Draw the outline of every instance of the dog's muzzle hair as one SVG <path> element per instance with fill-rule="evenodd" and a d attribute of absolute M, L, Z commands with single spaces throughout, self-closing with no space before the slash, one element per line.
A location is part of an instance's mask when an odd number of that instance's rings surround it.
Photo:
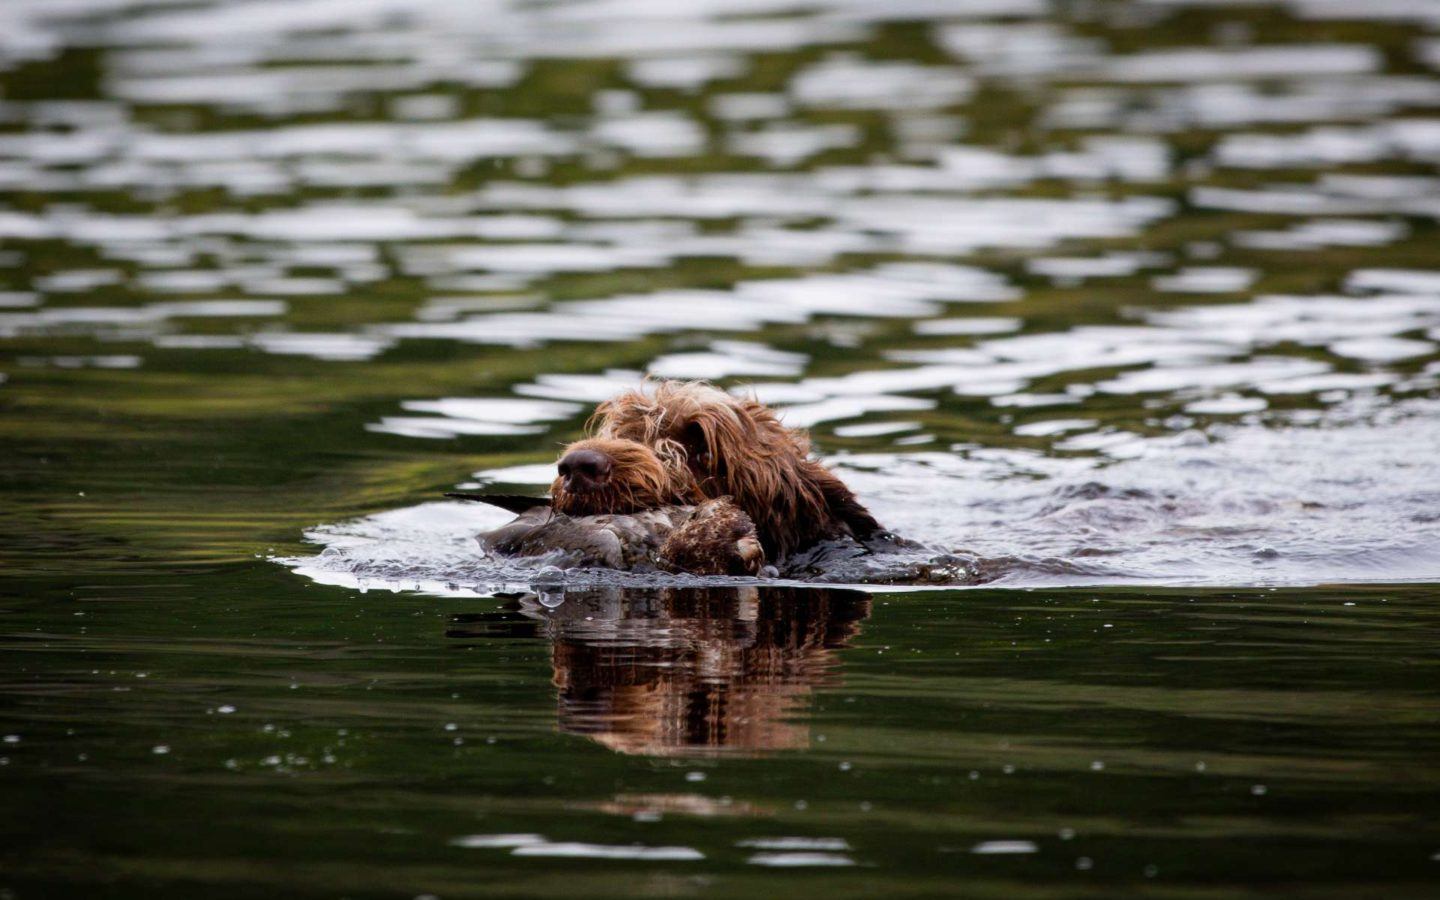
<path fill-rule="evenodd" d="M 693 486 L 672 478 L 671 472 L 651 449 L 638 442 L 609 438 L 593 438 L 573 443 L 564 450 L 557 465 L 558 475 L 551 487 L 552 506 L 556 511 L 575 516 L 606 514 L 628 514 L 669 505 L 686 505 L 705 499 Z"/>
<path fill-rule="evenodd" d="M 841 480 L 809 456 L 810 442 L 805 431 L 784 427 L 774 411 L 757 400 L 735 397 L 703 382 L 659 381 L 601 403 L 588 424 L 596 440 L 631 442 L 645 446 L 663 471 L 663 488 L 647 482 L 644 490 L 692 499 L 730 496 L 754 521 L 767 554 L 775 560 L 822 540 L 850 536 L 866 540 L 882 528 Z M 647 479 L 656 477 L 651 469 L 645 469 Z"/>

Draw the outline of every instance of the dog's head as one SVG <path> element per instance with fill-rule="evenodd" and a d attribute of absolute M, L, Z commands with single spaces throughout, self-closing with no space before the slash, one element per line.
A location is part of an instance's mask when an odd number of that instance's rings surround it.
<path fill-rule="evenodd" d="M 562 453 L 557 465 L 558 475 L 551 488 L 552 508 L 569 515 L 626 514 L 673 504 L 690 504 L 704 499 L 692 483 L 673 478 L 670 470 L 649 446 L 630 440 L 602 437 L 583 440 L 569 445 Z"/>
<path fill-rule="evenodd" d="M 629 391 L 601 404 L 590 422 L 598 437 L 634 441 L 651 448 L 674 484 L 692 486 L 709 499 L 729 495 L 754 520 L 766 549 L 777 558 L 822 539 L 851 534 L 863 540 L 881 528 L 843 483 L 821 464 L 809 458 L 810 442 L 804 431 L 784 427 L 773 410 L 754 399 L 737 398 L 704 382 L 658 381 L 648 390 Z"/>

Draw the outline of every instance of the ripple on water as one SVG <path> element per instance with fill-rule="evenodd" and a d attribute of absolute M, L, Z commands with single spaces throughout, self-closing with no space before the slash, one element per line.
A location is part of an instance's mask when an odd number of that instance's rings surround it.
<path fill-rule="evenodd" d="M 1440 5 L 1433 0 L 703 0 L 5 0 L 0 3 L 0 372 L 6 457 L 0 501 L 19 510 L 20 590 L 7 593 L 6 787 L 49 828 L 16 830 L 12 881 L 83 894 L 82 884 L 202 884 L 201 893 L 380 893 L 671 894 L 747 879 L 820 894 L 835 882 L 919 894 L 970 866 L 998 896 L 1162 877 L 1175 895 L 1250 884 L 1384 896 L 1434 879 L 1420 747 L 1434 746 L 1434 701 L 1423 678 L 1440 557 L 1440 269 L 1433 246 L 1440 205 Z M 647 375 L 711 378 L 777 406 L 906 545 L 819 547 L 765 582 L 563 570 L 564 559 L 484 559 L 474 538 L 509 514 L 438 499 L 443 488 L 541 492 L 589 409 Z M 133 828 L 157 788 L 183 802 Z M 125 852 L 96 856 L 115 821 Z"/>

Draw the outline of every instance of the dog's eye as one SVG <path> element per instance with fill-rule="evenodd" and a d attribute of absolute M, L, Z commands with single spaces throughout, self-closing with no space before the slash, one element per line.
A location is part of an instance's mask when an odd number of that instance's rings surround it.
<path fill-rule="evenodd" d="M 693 467 L 708 469 L 711 462 L 711 453 L 703 429 L 696 423 L 691 423 L 686 426 L 681 435 L 681 443 L 685 446 L 688 457 Z"/>

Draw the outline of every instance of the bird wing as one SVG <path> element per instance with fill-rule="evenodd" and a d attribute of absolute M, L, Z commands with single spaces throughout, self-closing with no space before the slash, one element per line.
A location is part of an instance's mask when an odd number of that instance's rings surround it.
<path fill-rule="evenodd" d="M 520 514 L 537 507 L 548 507 L 551 503 L 551 498 L 508 494 L 483 494 L 456 492 L 447 492 L 443 496 L 453 499 L 482 502 L 516 514 Z"/>

